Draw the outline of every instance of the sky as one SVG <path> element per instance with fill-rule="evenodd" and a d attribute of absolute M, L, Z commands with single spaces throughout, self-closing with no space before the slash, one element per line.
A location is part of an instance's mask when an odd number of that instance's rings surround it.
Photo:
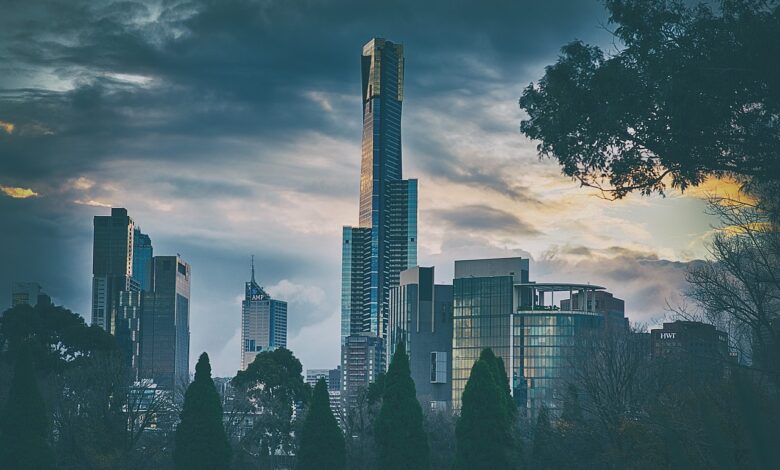
<path fill-rule="evenodd" d="M 180 254 L 192 265 L 191 360 L 207 350 L 216 375 L 233 375 L 240 364 L 240 301 L 250 273 L 250 255 L 255 255 L 258 281 L 274 296 L 289 302 L 288 345 L 307 368 L 335 367 L 339 360 L 341 226 L 357 224 L 361 133 L 360 56 L 363 44 L 375 36 L 403 43 L 406 57 L 402 130 L 404 177 L 419 179 L 419 264 L 435 267 L 438 283 L 451 283 L 453 260 L 510 256 L 531 257 L 531 280 L 598 283 L 624 300 L 631 322 L 651 326 L 663 320 L 667 303 L 680 303 L 687 266 L 706 256 L 706 244 L 716 221 L 705 213 L 704 195 L 728 189 L 728 182 L 712 181 L 690 192 L 607 201 L 562 174 L 555 160 L 539 159 L 535 144 L 518 131 L 524 115 L 517 102 L 524 88 L 540 78 L 565 44 L 576 39 L 616 50 L 603 5 L 599 0 L 497 1 L 431 0 L 427 1 L 209 0 L 110 1 L 104 0 L 4 0 L 0 20 L 0 306 L 9 306 L 12 281 L 38 281 L 56 302 L 90 318 L 92 218 L 122 206 L 152 239 L 156 255 Z"/>

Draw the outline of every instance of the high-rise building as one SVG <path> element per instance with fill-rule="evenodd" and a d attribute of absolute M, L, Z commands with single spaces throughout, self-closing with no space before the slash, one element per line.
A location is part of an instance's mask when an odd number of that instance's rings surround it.
<path fill-rule="evenodd" d="M 653 358 L 663 358 L 669 361 L 687 374 L 694 374 L 701 377 L 717 377 L 722 376 L 725 364 L 731 360 L 728 342 L 728 334 L 715 328 L 715 326 L 696 321 L 684 321 L 678 320 L 673 322 L 664 322 L 662 328 L 651 330 L 651 350 Z"/>
<path fill-rule="evenodd" d="M 329 390 L 340 391 L 341 375 L 341 367 L 338 366 L 334 369 L 307 369 L 305 375 L 305 382 L 311 386 L 314 387 L 321 378 L 325 380 Z"/>
<path fill-rule="evenodd" d="M 133 278 L 134 242 L 134 223 L 124 208 L 111 208 L 111 216 L 94 216 L 93 254 L 92 311 L 92 324 L 100 327 L 116 337 L 122 353 L 133 377 L 137 379 L 140 344 L 140 313 L 141 300 L 139 283 Z"/>
<path fill-rule="evenodd" d="M 346 408 L 354 404 L 359 400 L 360 396 L 376 378 L 379 374 L 385 372 L 385 354 L 384 341 L 369 331 L 348 336 L 345 343 L 342 347 L 342 368 L 341 393 L 342 407 Z"/>
<path fill-rule="evenodd" d="M 388 333 L 388 364 L 400 342 L 404 342 L 409 359 L 412 379 L 414 380 L 417 396 L 422 406 L 427 406 L 434 410 L 448 410 L 452 396 L 452 315 L 453 287 L 449 285 L 435 285 L 434 280 L 434 267 L 415 267 L 401 272 L 399 286 L 391 288 Z"/>
<path fill-rule="evenodd" d="M 120 291 L 139 291 L 139 285 L 132 279 L 133 267 L 134 223 L 124 208 L 111 208 L 111 216 L 94 216 L 93 258 L 92 311 L 92 324 L 99 326 L 112 334 L 116 334 L 117 319 L 116 314 Z"/>
<path fill-rule="evenodd" d="M 607 326 L 625 327 L 627 322 L 623 314 L 624 302 L 603 291 L 603 287 L 587 284 L 529 282 L 529 264 L 527 259 L 517 258 L 456 261 L 453 300 L 453 408 L 460 409 L 461 397 L 473 365 L 484 348 L 491 348 L 495 354 L 503 360 L 515 402 L 533 415 L 542 406 L 553 409 L 560 405 L 559 394 L 562 380 L 571 365 L 570 356 L 576 352 L 574 338 L 595 331 L 603 330 Z M 556 294 L 561 305 L 556 304 Z"/>
<path fill-rule="evenodd" d="M 38 297 L 41 295 L 45 295 L 40 285 L 35 282 L 15 282 L 12 284 L 11 295 L 12 301 L 11 308 L 21 304 L 26 304 L 35 307 L 38 301 Z"/>
<path fill-rule="evenodd" d="M 390 287 L 398 284 L 400 272 L 416 264 L 417 252 L 417 180 L 402 180 L 401 124 L 404 60 L 402 45 L 375 37 L 364 46 L 361 60 L 363 124 L 360 190 L 359 223 L 358 227 L 344 227 L 342 245 L 342 315 L 341 338 L 342 348 L 346 347 L 350 334 L 364 337 L 366 332 L 380 339 L 377 347 L 383 347 L 381 341 L 386 337 Z M 366 376 L 368 371 L 347 370 L 348 365 L 343 364 L 344 374 Z M 357 392 L 351 391 L 347 396 L 353 396 Z"/>
<path fill-rule="evenodd" d="M 251 280 L 245 284 L 245 297 L 242 303 L 241 369 L 245 370 L 254 360 L 255 356 L 262 351 L 271 350 L 281 347 L 286 347 L 287 331 L 287 302 L 274 299 L 256 283 L 255 277 L 254 262 L 251 271 Z"/>
<path fill-rule="evenodd" d="M 186 385 L 189 379 L 189 346 L 190 336 L 189 323 L 190 301 L 191 267 L 178 256 L 155 256 L 152 261 L 152 275 L 151 290 L 143 292 L 143 300 L 141 332 L 140 378 L 151 379 L 164 390 L 176 391 Z"/>
<path fill-rule="evenodd" d="M 136 280 L 143 291 L 147 291 L 151 290 L 152 267 L 153 249 L 150 236 L 143 233 L 137 226 L 134 230 L 133 245 L 133 258 L 132 277 Z"/>

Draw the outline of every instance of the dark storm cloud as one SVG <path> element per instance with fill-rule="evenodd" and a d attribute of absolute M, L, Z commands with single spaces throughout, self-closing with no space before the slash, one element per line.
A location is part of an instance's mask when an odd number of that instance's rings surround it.
<path fill-rule="evenodd" d="M 404 43 L 406 52 L 404 151 L 415 156 L 422 174 L 505 193 L 516 199 L 534 200 L 531 190 L 505 177 L 504 168 L 455 152 L 444 134 L 430 132 L 435 115 L 455 117 L 485 132 L 514 131 L 519 123 L 499 121 L 478 106 L 482 96 L 504 86 L 528 83 L 570 39 L 599 37 L 604 14 L 600 1 L 421 1 L 163 0 L 152 2 L 77 0 L 45 1 L 4 1 L 0 18 L 0 121 L 14 125 L 12 133 L 0 129 L 0 185 L 31 188 L 41 196 L 17 201 L 0 194 L 0 306 L 9 304 L 8 287 L 13 280 L 37 280 L 61 302 L 85 313 L 89 304 L 92 215 L 106 214 L 108 209 L 84 206 L 109 203 L 127 207 L 153 239 L 158 254 L 182 253 L 193 265 L 193 348 L 218 348 L 233 336 L 238 324 L 234 295 L 242 291 L 246 255 L 253 252 L 263 261 L 265 282 L 297 298 L 298 312 L 290 319 L 291 337 L 301 327 L 318 323 L 338 309 L 338 220 L 332 220 L 334 234 L 323 236 L 313 222 L 304 221 L 290 228 L 282 222 L 297 221 L 298 213 L 257 223 L 268 231 L 252 235 L 230 233 L 218 224 L 259 216 L 277 204 L 302 194 L 330 202 L 356 197 L 357 169 L 360 137 L 359 60 L 362 44 L 375 35 Z M 535 233 L 525 221 L 489 208 L 473 206 L 464 213 L 439 213 L 445 222 L 466 231 L 485 223 L 489 230 Z M 333 145 L 333 162 L 317 162 L 311 157 L 326 138 L 351 145 L 349 158 L 335 157 L 346 148 Z M 512 90 L 499 98 L 515 107 L 517 93 Z M 169 215 L 160 208 L 173 201 L 178 213 Z M 224 373 L 236 346 L 217 367 Z M 316 306 L 312 300 L 319 288 L 325 298 Z M 247 200 L 257 200 L 257 207 L 239 206 Z M 464 131 L 455 125 L 449 132 L 459 134 Z"/>
<path fill-rule="evenodd" d="M 430 210 L 430 214 L 435 218 L 453 228 L 461 230 L 478 232 L 482 233 L 491 232 L 506 234 L 532 236 L 541 235 L 538 230 L 514 214 L 484 205 L 471 205 L 469 206 L 461 206 L 451 209 Z"/>

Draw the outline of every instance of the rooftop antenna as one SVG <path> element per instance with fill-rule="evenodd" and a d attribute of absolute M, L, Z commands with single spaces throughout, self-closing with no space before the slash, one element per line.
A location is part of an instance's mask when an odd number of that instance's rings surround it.
<path fill-rule="evenodd" d="M 254 258 L 254 255 L 251 255 L 251 281 L 253 284 L 256 283 L 255 278 Z"/>

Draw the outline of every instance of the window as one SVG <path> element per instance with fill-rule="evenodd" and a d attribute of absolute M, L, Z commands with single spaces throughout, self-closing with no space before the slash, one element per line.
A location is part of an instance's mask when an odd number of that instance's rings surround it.
<path fill-rule="evenodd" d="M 447 383 L 447 352 L 431 352 L 431 372 L 430 377 L 431 383 Z"/>

